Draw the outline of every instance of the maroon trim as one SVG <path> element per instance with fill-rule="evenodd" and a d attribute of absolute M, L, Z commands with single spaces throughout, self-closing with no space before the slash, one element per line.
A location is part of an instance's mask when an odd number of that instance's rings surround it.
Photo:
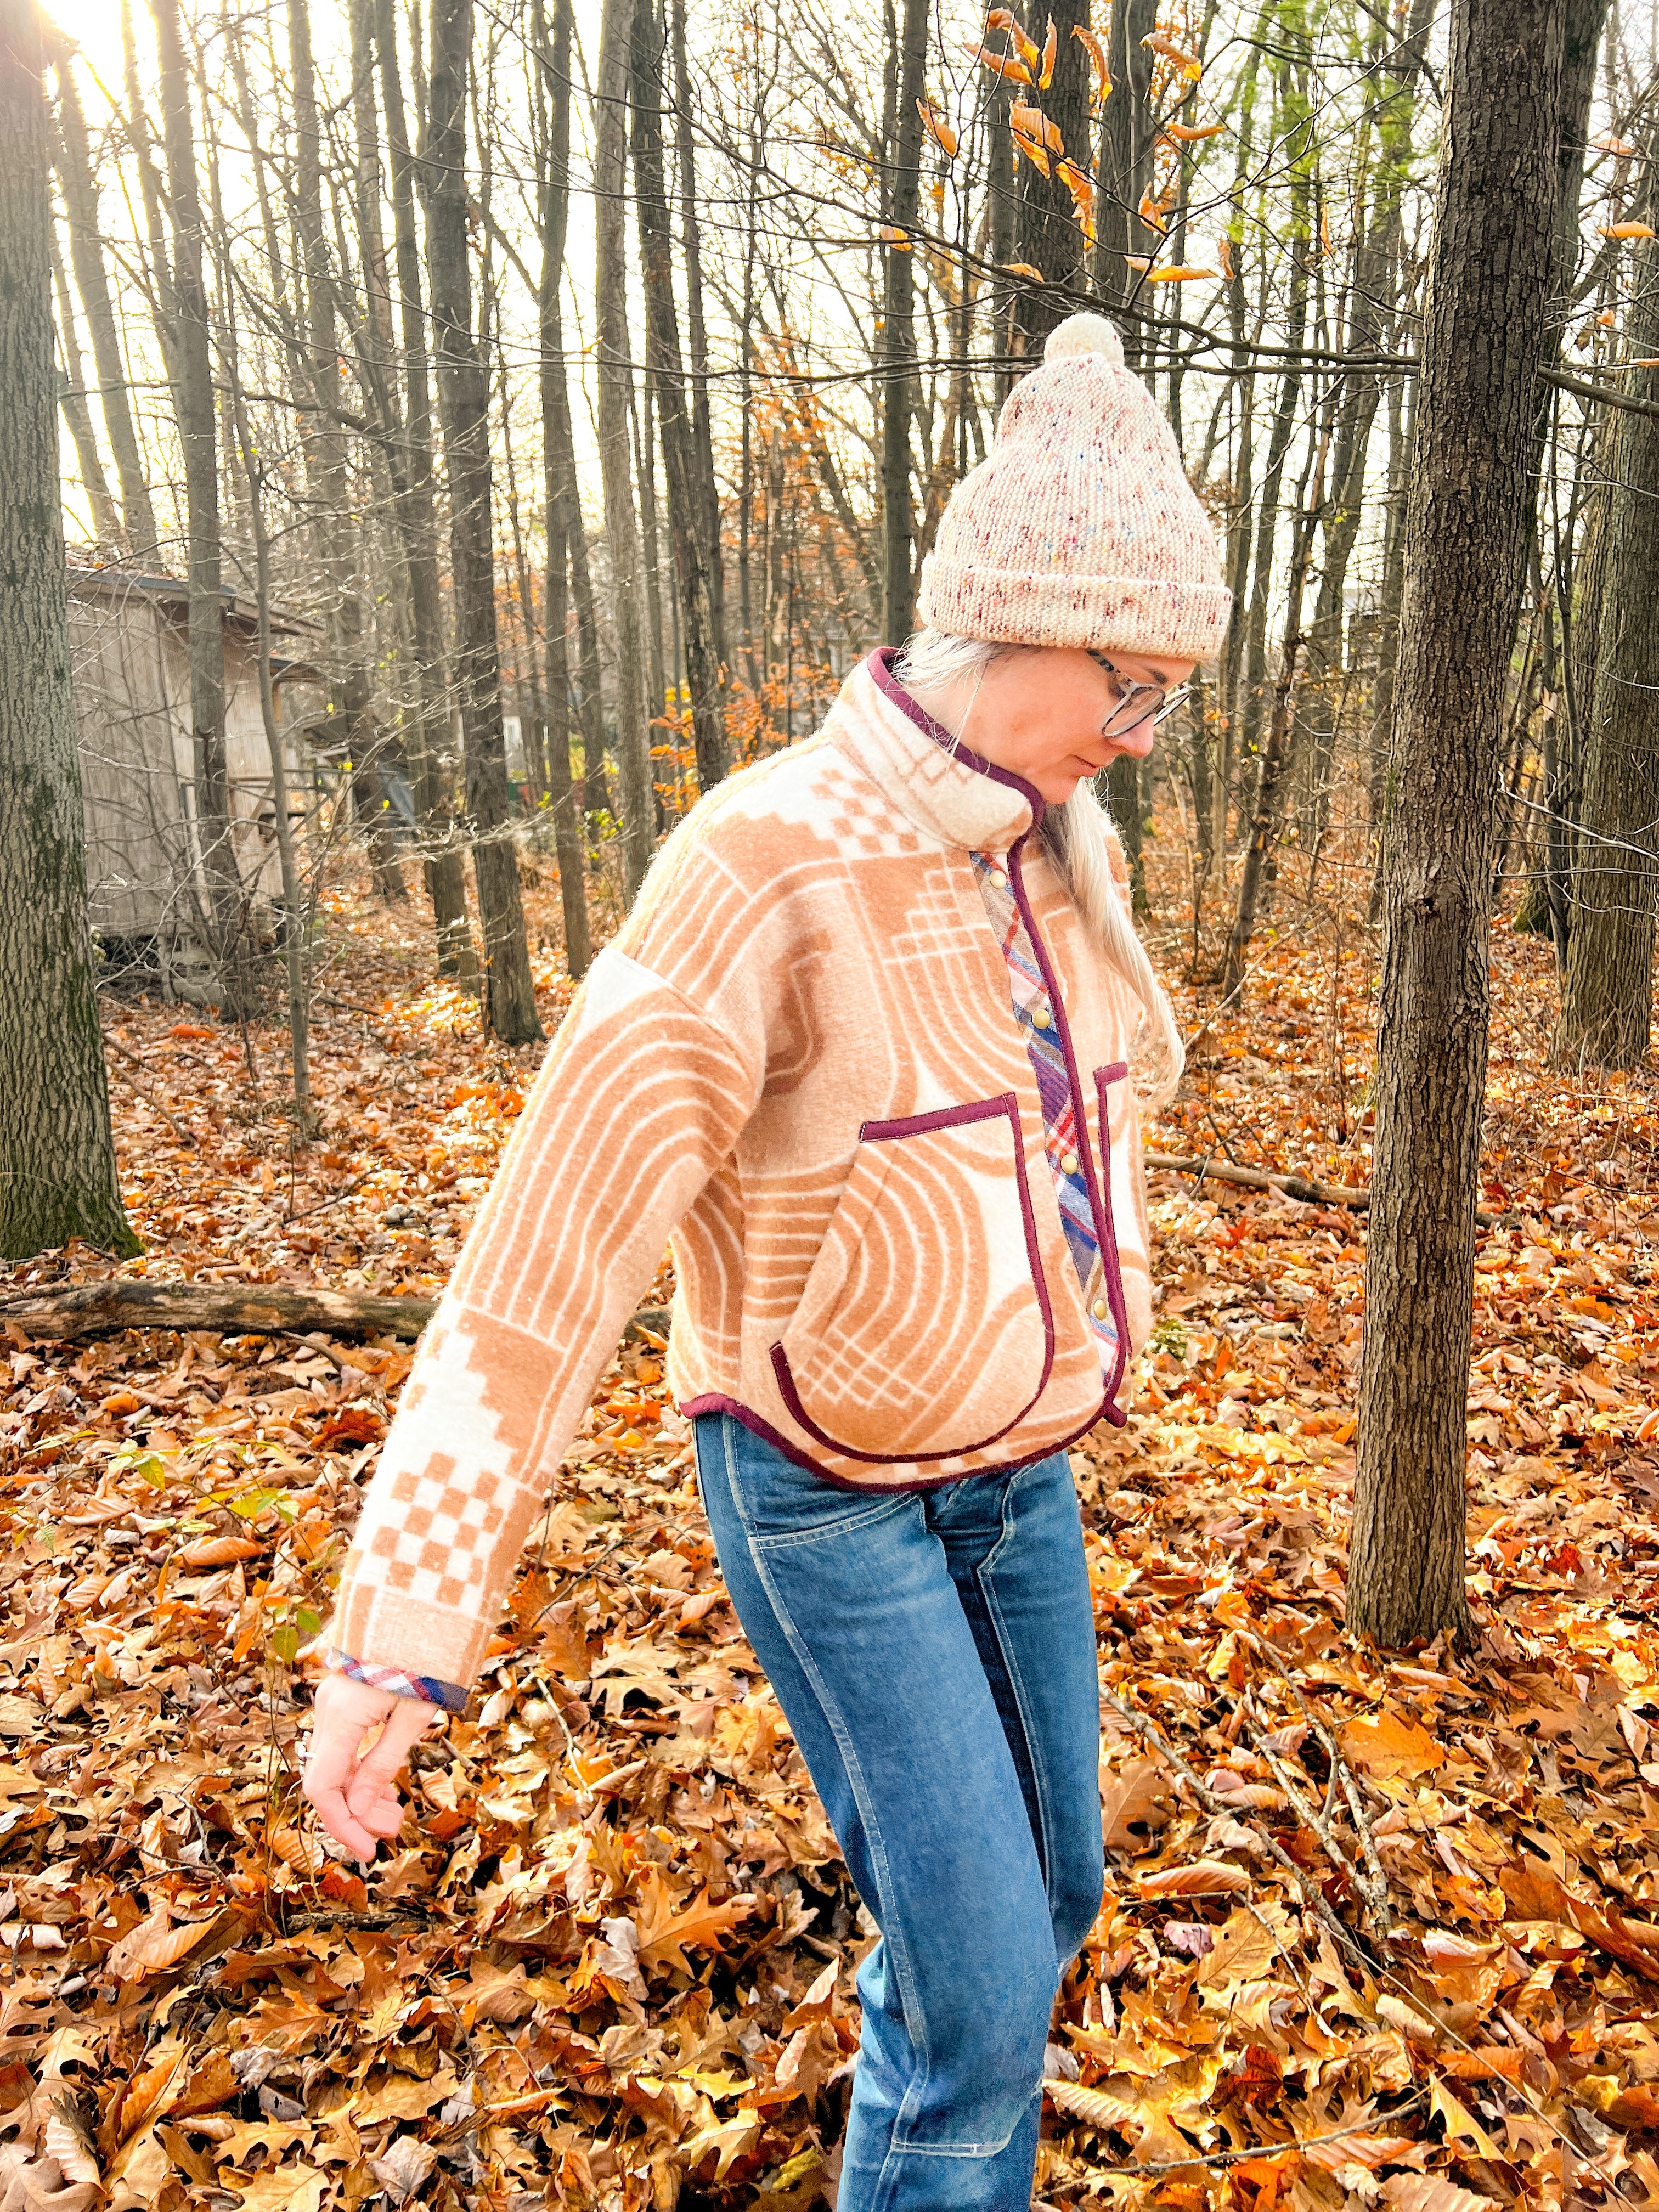
<path fill-rule="evenodd" d="M 1111 1083 L 1127 1073 L 1127 1064 L 1119 1062 L 1095 1071 L 1098 1118 L 1098 1134 L 1103 1165 L 1103 1205 L 1109 1229 L 1109 1244 L 1101 1248 L 1103 1273 L 1118 1334 L 1118 1361 L 1108 1392 L 1115 1399 L 1127 1363 L 1129 1334 L 1121 1265 L 1112 1213 L 1110 1127 L 1106 1093 Z"/>
<path fill-rule="evenodd" d="M 1003 1427 L 983 1440 L 935 1452 L 877 1453 L 862 1451 L 836 1439 L 817 1425 L 803 1407 L 781 1340 L 770 1346 L 770 1358 L 780 1393 L 793 1418 L 814 1441 L 843 1456 L 874 1464 L 919 1463 L 946 1457 L 955 1458 L 989 1449 L 1023 1421 L 1047 1388 L 1055 1355 L 1055 1334 L 1052 1306 L 1042 1267 L 1026 1170 L 1017 1095 L 1008 1092 L 993 1099 L 941 1109 L 891 1122 L 863 1124 L 860 1136 L 870 1140 L 903 1136 L 1005 1115 L 1010 1123 L 1029 1268 L 1042 1320 L 1045 1347 L 1042 1370 L 1032 1396 Z"/>
<path fill-rule="evenodd" d="M 1080 1158 L 1104 1276 L 1120 1269 L 1109 1197 L 1103 1205 L 1087 1137 L 1086 1100 L 1059 985 L 1025 890 L 1020 857 L 1029 830 L 1009 850 L 1007 866 L 1016 904 L 1024 923 L 1050 1003 L 1062 1050 L 1073 1108 L 1083 1129 Z M 1120 1319 L 1117 1365 L 1108 1390 L 1108 1405 L 1113 1404 L 1127 1358 L 1127 1330 Z M 1117 1319 L 1122 1296 L 1120 1278 L 1114 1314 Z M 1118 1415 L 1118 1425 L 1127 1420 L 1127 1415 Z"/>
<path fill-rule="evenodd" d="M 1126 1426 L 1127 1416 L 1107 1400 L 1085 1423 L 1065 1437 L 1032 1451 L 1014 1461 L 989 1468 L 969 1470 L 966 1475 L 942 1475 L 901 1483 L 855 1480 L 830 1472 L 788 1441 L 765 1419 L 728 1395 L 710 1392 L 678 1403 L 678 1410 L 687 1418 L 717 1413 L 735 1419 L 788 1460 L 836 1489 L 849 1492 L 888 1495 L 932 1492 L 957 1480 L 1015 1473 L 1068 1447 L 1092 1430 L 1103 1418 L 1119 1427 Z"/>
<path fill-rule="evenodd" d="M 939 1128 L 969 1124 L 1006 1113 L 1013 1123 L 1018 1136 L 1018 1094 L 1007 1093 L 984 1101 L 935 1109 L 921 1115 L 882 1121 L 868 1121 L 860 1125 L 860 1141 L 877 1141 L 927 1133 Z"/>
<path fill-rule="evenodd" d="M 1041 823 L 1047 804 L 1036 787 L 1011 771 L 999 767 L 969 748 L 927 714 L 892 673 L 898 648 L 881 647 L 871 653 L 865 664 L 881 694 L 937 744 L 968 769 L 1020 793 L 1032 807 L 1032 827 Z"/>

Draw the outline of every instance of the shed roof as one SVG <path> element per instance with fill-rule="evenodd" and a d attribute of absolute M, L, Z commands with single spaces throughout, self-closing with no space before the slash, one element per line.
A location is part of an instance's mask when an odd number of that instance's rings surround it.
<path fill-rule="evenodd" d="M 186 580 L 115 567 L 94 568 L 70 562 L 66 568 L 69 591 L 76 598 L 113 602 L 137 598 L 173 609 L 187 609 L 190 588 Z M 323 624 L 295 610 L 272 602 L 269 611 L 271 635 L 292 637 L 322 635 Z M 225 622 L 253 633 L 258 627 L 258 601 L 222 585 L 220 595 Z"/>

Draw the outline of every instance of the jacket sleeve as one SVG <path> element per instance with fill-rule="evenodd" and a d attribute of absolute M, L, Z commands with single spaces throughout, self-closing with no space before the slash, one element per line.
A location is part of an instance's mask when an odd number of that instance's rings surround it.
<path fill-rule="evenodd" d="M 735 1144 L 762 1091 L 764 1048 L 730 1035 L 651 969 L 611 946 L 600 952 L 544 1060 L 438 1310 L 424 1335 L 348 1554 L 330 1634 L 333 1665 L 381 1686 L 452 1705 L 464 1703 L 503 1607 L 524 1540 L 545 1504 L 548 1486 L 627 1322 L 661 1261 L 669 1235 Z"/>

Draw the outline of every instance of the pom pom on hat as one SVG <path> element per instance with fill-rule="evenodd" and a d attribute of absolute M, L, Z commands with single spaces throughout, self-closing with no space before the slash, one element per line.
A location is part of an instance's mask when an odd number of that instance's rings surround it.
<path fill-rule="evenodd" d="M 1045 344 L 1043 358 L 1046 363 L 1079 355 L 1103 355 L 1113 367 L 1124 367 L 1124 353 L 1120 333 L 1106 317 L 1090 312 L 1080 312 L 1064 319 L 1051 331 Z"/>

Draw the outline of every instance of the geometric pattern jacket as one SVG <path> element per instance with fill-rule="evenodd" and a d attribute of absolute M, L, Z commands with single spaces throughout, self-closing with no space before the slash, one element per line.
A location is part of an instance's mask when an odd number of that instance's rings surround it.
<path fill-rule="evenodd" d="M 726 1411 L 830 1483 L 861 1490 L 915 1489 L 1042 1457 L 1106 1419 L 1122 1424 L 1124 1377 L 1151 1325 L 1146 1222 L 1137 1112 L 1126 1069 L 1139 1002 L 1085 929 L 1035 834 L 1043 803 L 1029 784 L 952 743 L 901 690 L 881 653 L 856 667 L 818 732 L 721 782 L 666 839 L 620 933 L 596 957 L 548 1052 L 409 1377 L 347 1560 L 329 1640 L 370 1679 L 473 1682 L 553 1475 L 629 1316 L 672 1242 L 678 1279 L 666 1375 L 683 1412 Z M 1098 1257 L 1091 1298 L 1067 1238 L 1048 1123 L 1028 1039 L 1036 1021 L 1065 1094 L 1071 1194 Z M 993 865 L 1012 890 L 1028 973 L 1023 1017 L 978 876 Z"/>

